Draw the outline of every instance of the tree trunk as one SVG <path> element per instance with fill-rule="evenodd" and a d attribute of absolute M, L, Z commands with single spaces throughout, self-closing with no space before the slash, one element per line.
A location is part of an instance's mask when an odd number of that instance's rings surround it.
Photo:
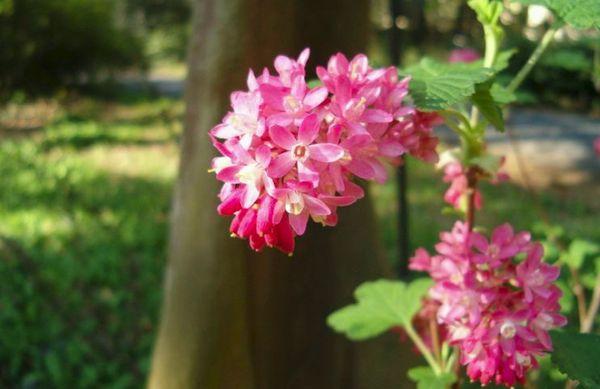
<path fill-rule="evenodd" d="M 291 258 L 269 249 L 256 255 L 245 243 L 228 237 L 228 222 L 216 214 L 218 181 L 206 171 L 214 154 L 207 133 L 226 113 L 230 91 L 243 88 L 248 68 L 259 70 L 270 65 L 278 52 L 296 56 L 303 47 L 312 47 L 310 70 L 316 63 L 325 64 L 328 56 L 339 50 L 351 55 L 364 50 L 368 36 L 368 0 L 302 0 L 196 0 L 192 33 L 188 56 L 189 71 L 186 86 L 186 109 L 179 176 L 173 202 L 169 256 L 166 270 L 161 321 L 153 357 L 149 385 L 151 389 L 192 388 L 212 389 L 351 388 L 384 387 L 397 379 L 399 368 L 383 369 L 378 359 L 381 354 L 378 342 L 355 345 L 328 329 L 324 320 L 328 313 L 351 301 L 353 290 L 360 282 L 390 274 L 377 249 L 371 203 L 367 199 L 340 211 L 340 224 L 331 230 L 312 223 L 306 235 L 297 239 L 297 253 Z M 393 358 L 387 358 L 391 365 L 399 362 Z"/>

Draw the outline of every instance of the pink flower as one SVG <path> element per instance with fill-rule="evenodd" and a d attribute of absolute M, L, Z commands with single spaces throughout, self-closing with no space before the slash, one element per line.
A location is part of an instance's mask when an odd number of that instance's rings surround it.
<path fill-rule="evenodd" d="M 324 202 L 313 195 L 313 187 L 308 183 L 304 183 L 291 180 L 286 182 L 286 187 L 275 189 L 274 196 L 283 206 L 288 215 L 290 224 L 294 231 L 299 235 L 304 234 L 309 217 L 318 218 L 330 215 L 331 211 Z"/>
<path fill-rule="evenodd" d="M 241 204 L 243 208 L 250 208 L 258 198 L 263 187 L 268 187 L 273 186 L 273 182 L 266 172 L 271 160 L 270 152 L 267 146 L 260 146 L 256 151 L 254 159 L 243 148 L 236 148 L 239 163 L 221 169 L 217 174 L 218 179 L 230 184 L 238 184 L 241 197 Z"/>
<path fill-rule="evenodd" d="M 595 152 L 597 156 L 600 156 L 600 136 L 595 139 L 593 144 Z"/>
<path fill-rule="evenodd" d="M 528 254 L 525 260 L 516 267 L 516 277 L 519 284 L 523 289 L 525 300 L 529 302 L 533 301 L 536 295 L 544 299 L 549 298 L 556 291 L 556 287 L 551 283 L 558 278 L 560 272 L 560 268 L 542 262 L 543 249 L 540 243 L 530 246 Z"/>
<path fill-rule="evenodd" d="M 476 50 L 469 48 L 465 48 L 461 49 L 455 49 L 451 51 L 448 61 L 452 63 L 461 62 L 468 63 L 473 62 L 481 58 L 480 54 Z"/>
<path fill-rule="evenodd" d="M 273 160 L 273 163 L 269 170 L 269 175 L 274 178 L 278 178 L 288 174 L 292 167 L 296 166 L 298 170 L 298 176 L 301 181 L 318 182 L 318 173 L 312 162 L 317 162 L 331 163 L 336 161 L 343 157 L 344 153 L 344 149 L 337 145 L 329 143 L 313 143 L 319 134 L 320 123 L 314 113 L 305 117 L 299 129 L 296 138 L 288 129 L 276 125 L 270 128 L 269 133 L 274 144 L 286 151 L 279 155 Z"/>
<path fill-rule="evenodd" d="M 457 222 L 451 232 L 440 233 L 440 241 L 436 246 L 437 255 L 431 256 L 423 249 L 418 249 L 410 264 L 411 269 L 427 271 L 436 284 L 429 291 L 429 298 L 438 303 L 437 318 L 439 323 L 445 326 L 445 340 L 460 349 L 460 362 L 467 367 L 467 373 L 472 380 L 478 380 L 484 385 L 490 382 L 510 386 L 523 381 L 528 370 L 537 366 L 537 358 L 552 349 L 552 344 L 548 331 L 566 324 L 566 319 L 559 314 L 560 308 L 558 301 L 561 296 L 560 289 L 553 284 L 559 274 L 559 268 L 542 262 L 542 245 L 530 241 L 530 234 L 526 232 L 515 233 L 510 225 L 504 224 L 494 230 L 490 239 L 479 233 L 471 232 L 466 224 Z M 525 259 L 519 263 L 515 258 L 526 254 Z"/>
<path fill-rule="evenodd" d="M 240 137 L 240 143 L 247 149 L 251 144 L 254 135 L 260 136 L 264 133 L 265 127 L 264 119 L 259 116 L 259 109 L 262 99 L 257 93 L 234 92 L 231 96 L 231 103 L 234 111 L 227 114 L 222 123 L 211 130 L 211 134 L 218 138 L 229 139 L 236 137 Z"/>

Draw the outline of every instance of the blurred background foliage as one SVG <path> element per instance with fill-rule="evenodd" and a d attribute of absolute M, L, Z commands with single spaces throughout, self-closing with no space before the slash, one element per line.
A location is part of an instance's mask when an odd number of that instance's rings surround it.
<path fill-rule="evenodd" d="M 179 83 L 190 27 L 190 5 L 188 0 L 0 0 L 0 245 L 0 388 L 133 388 L 142 386 L 148 367 L 160 301 L 170 199 L 176 171 L 183 104 L 179 97 L 164 98 L 146 83 L 130 85 L 128 79 L 173 79 Z M 483 188 L 487 204 L 482 224 L 495 225 L 510 219 L 518 229 L 531 229 L 537 222 L 536 233 L 546 244 L 551 259 L 565 265 L 561 284 L 566 292 L 564 309 L 575 324 L 577 299 L 570 290 L 576 273 L 588 294 L 599 266 L 596 242 L 600 241 L 598 189 L 561 188 L 534 193 L 514 184 Z M 390 28 L 395 24 L 401 31 L 402 64 L 409 65 L 425 54 L 444 59 L 453 48 L 470 47 L 480 50 L 481 32 L 474 15 L 462 0 L 402 0 L 401 16 L 392 21 L 388 0 L 372 0 L 371 18 L 374 32 L 369 54 L 376 64 L 387 64 Z M 535 70 L 519 96 L 521 103 L 600 114 L 600 43 L 598 33 L 565 30 Z M 410 159 L 411 185 L 408 193 L 412 215 L 412 247 L 433 246 L 439 230 L 450 227 L 453 217 L 440 214 L 446 185 L 431 167 Z M 548 22 L 542 10 L 536 13 L 513 5 L 503 16 L 509 27 L 506 42 L 519 48 L 505 75 L 507 79 L 522 65 Z M 385 252 L 390 261 L 397 260 L 396 187 L 392 182 L 372 190 Z M 541 388 L 559 387 L 560 374 L 544 369 Z"/>

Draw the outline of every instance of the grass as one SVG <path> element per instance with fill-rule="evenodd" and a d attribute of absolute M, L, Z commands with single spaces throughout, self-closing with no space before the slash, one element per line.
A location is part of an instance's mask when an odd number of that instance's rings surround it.
<path fill-rule="evenodd" d="M 45 388 L 130 388 L 142 386 L 147 372 L 161 297 L 162 271 L 166 254 L 167 219 L 172 188 L 176 172 L 182 105 L 180 101 L 127 94 L 118 100 L 81 99 L 43 102 L 43 109 L 27 106 L 11 106 L 0 114 L 0 194 L 0 387 Z M 545 192 L 538 196 L 534 207 L 530 194 L 515 185 L 485 186 L 486 210 L 480 216 L 481 224 L 488 227 L 509 220 L 519 228 L 528 228 L 541 217 L 538 209 L 544 209 L 549 221 L 561 223 L 570 233 L 596 240 L 600 239 L 596 218 L 599 210 L 594 197 L 579 196 L 576 192 Z M 441 228 L 449 228 L 453 219 L 440 213 L 445 185 L 430 167 L 412 160 L 409 164 L 412 246 L 432 247 Z M 396 208 L 394 183 L 373 187 L 373 199 L 380 222 L 383 243 L 390 260 L 396 260 Z"/>
<path fill-rule="evenodd" d="M 46 123 L 33 131 L 11 128 L 0 145 L 0 260 L 0 387 L 84 388 L 89 387 L 129 388 L 142 386 L 147 370 L 160 301 L 160 292 L 165 253 L 168 210 L 177 157 L 176 137 L 178 132 L 181 103 L 162 99 L 116 102 L 105 102 L 83 99 L 66 105 Z"/>

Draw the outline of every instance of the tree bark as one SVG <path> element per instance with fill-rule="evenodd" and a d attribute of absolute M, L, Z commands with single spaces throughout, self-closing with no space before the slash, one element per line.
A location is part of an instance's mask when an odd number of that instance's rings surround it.
<path fill-rule="evenodd" d="M 313 69 L 316 63 L 325 64 L 327 57 L 339 50 L 350 56 L 364 50 L 368 39 L 368 0 L 302 0 L 196 0 L 193 19 L 193 31 L 188 53 L 188 74 L 185 97 L 186 107 L 179 176 L 173 200 L 169 254 L 165 274 L 163 306 L 148 385 L 151 389 L 190 388 L 216 389 L 347 388 L 387 387 L 386 383 L 397 383 L 398 369 L 373 368 L 378 356 L 385 355 L 390 364 L 399 363 L 386 352 L 381 353 L 377 342 L 355 345 L 328 329 L 325 322 L 327 314 L 351 301 L 353 290 L 360 282 L 392 274 L 376 248 L 375 229 L 371 205 L 367 198 L 340 212 L 340 223 L 334 230 L 311 224 L 307 234 L 297 239 L 297 253 L 291 258 L 269 249 L 256 255 L 245 243 L 228 237 L 228 222 L 216 214 L 218 181 L 206 171 L 214 154 L 207 133 L 226 113 L 230 91 L 245 88 L 244 79 L 249 67 L 258 70 L 270 65 L 279 52 L 295 57 L 303 47 L 310 46 L 313 51 L 308 68 Z"/>

